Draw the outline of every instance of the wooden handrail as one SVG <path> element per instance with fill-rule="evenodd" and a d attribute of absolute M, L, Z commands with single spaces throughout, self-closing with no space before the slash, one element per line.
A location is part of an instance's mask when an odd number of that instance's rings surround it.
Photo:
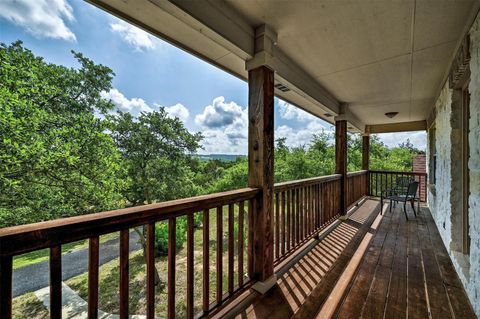
<path fill-rule="evenodd" d="M 298 180 L 290 181 L 285 182 L 275 183 L 274 187 L 274 191 L 277 192 L 286 191 L 284 190 L 295 188 L 302 186 L 307 186 L 315 184 L 338 180 L 341 178 L 341 174 L 331 174 L 333 175 L 329 175 Z"/>
<path fill-rule="evenodd" d="M 368 170 L 359 170 L 361 171 L 349 172 L 347 174 L 347 178 L 350 177 L 359 176 L 368 174 Z"/>
<path fill-rule="evenodd" d="M 182 216 L 191 213 L 226 205 L 232 202 L 245 201 L 256 197 L 261 190 L 254 188 L 242 189 L 194 197 L 134 207 L 55 220 L 0 229 L 0 256 L 11 256 L 93 237 L 154 222 Z"/>
<path fill-rule="evenodd" d="M 395 171 L 377 170 L 369 170 L 370 173 L 374 173 L 393 174 L 399 174 L 415 176 L 427 176 L 427 173 L 423 172 L 419 172 L 403 171 Z"/>

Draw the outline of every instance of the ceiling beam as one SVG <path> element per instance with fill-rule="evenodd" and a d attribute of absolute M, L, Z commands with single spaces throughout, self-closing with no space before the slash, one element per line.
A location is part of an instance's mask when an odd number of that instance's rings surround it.
<path fill-rule="evenodd" d="M 396 123 L 381 124 L 373 125 L 366 125 L 365 130 L 366 133 L 376 134 L 377 133 L 386 133 L 401 132 L 418 131 L 427 130 L 427 124 L 425 120 L 421 121 L 402 122 Z"/>
<path fill-rule="evenodd" d="M 274 70 L 278 76 L 288 81 L 291 85 L 290 89 L 295 91 L 306 98 L 314 101 L 318 104 L 319 103 L 327 108 L 335 115 L 339 114 L 340 110 L 340 102 L 328 91 L 292 60 L 279 48 L 276 33 L 265 25 L 256 28 L 255 41 L 255 54 L 253 58 L 246 61 L 246 69 L 249 70 L 257 68 L 261 66 L 266 66 Z"/>
<path fill-rule="evenodd" d="M 171 0 L 148 0 L 178 19 L 224 47 L 243 59 L 251 58 L 254 54 L 254 28 L 249 25 L 241 16 L 222 1 L 215 0 L 193 1 Z"/>
<path fill-rule="evenodd" d="M 353 127 L 357 132 L 361 133 L 365 133 L 365 124 L 354 114 L 350 111 L 350 106 L 346 103 L 342 103 L 340 106 L 340 114 L 336 116 L 335 117 L 335 121 L 345 120 L 349 123 L 348 127 Z M 350 132 L 353 129 L 349 129 Z"/>

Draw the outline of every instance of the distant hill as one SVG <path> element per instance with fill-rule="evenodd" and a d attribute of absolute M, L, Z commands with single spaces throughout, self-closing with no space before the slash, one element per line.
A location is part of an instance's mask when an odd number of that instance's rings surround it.
<path fill-rule="evenodd" d="M 209 160 L 218 160 L 230 162 L 230 161 L 234 161 L 238 158 L 244 158 L 247 156 L 245 155 L 241 155 L 223 154 L 204 154 L 200 155 L 195 155 L 202 160 L 208 161 Z"/>

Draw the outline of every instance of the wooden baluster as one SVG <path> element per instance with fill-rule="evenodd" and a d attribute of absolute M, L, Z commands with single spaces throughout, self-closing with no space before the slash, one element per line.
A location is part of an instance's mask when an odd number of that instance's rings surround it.
<path fill-rule="evenodd" d="M 281 229 L 280 233 L 281 237 L 280 243 L 281 241 L 281 252 L 282 256 L 285 255 L 286 241 L 286 234 L 285 236 L 286 226 L 285 217 L 286 211 L 285 207 L 286 203 L 285 192 L 282 192 L 281 195 Z"/>
<path fill-rule="evenodd" d="M 239 212 L 238 235 L 238 247 L 237 245 L 238 253 L 238 283 L 239 287 L 242 287 L 244 283 L 244 248 L 244 203 L 242 200 L 239 204 Z"/>
<path fill-rule="evenodd" d="M 302 243 L 306 236 L 307 213 L 306 200 L 306 189 L 305 187 L 301 189 L 302 195 L 302 237 L 301 236 Z"/>
<path fill-rule="evenodd" d="M 217 288 L 216 292 L 216 296 L 217 304 L 221 303 L 223 295 L 223 288 L 222 290 L 223 282 L 223 224 L 223 212 L 222 207 L 217 207 L 217 213 L 216 220 L 217 224 L 216 253 L 216 288 Z"/>
<path fill-rule="evenodd" d="M 300 209 L 299 211 L 300 215 L 300 242 L 303 241 L 304 235 L 304 214 L 305 210 L 304 201 L 304 190 L 305 189 L 301 188 L 299 190 Z"/>
<path fill-rule="evenodd" d="M 119 289 L 120 293 L 120 319 L 127 319 L 129 315 L 129 230 L 128 229 L 120 231 L 120 285 Z"/>
<path fill-rule="evenodd" d="M 175 254 L 176 256 L 176 218 L 173 217 L 168 220 L 168 258 L 167 265 L 168 269 L 167 298 L 167 318 L 171 319 L 175 318 L 175 298 L 176 284 L 175 280 L 176 265 L 175 260 L 176 262 Z"/>
<path fill-rule="evenodd" d="M 12 277 L 13 267 L 12 262 L 13 258 L 10 256 L 2 256 L 0 259 L 0 319 L 12 319 Z"/>
<path fill-rule="evenodd" d="M 234 251 L 235 247 L 234 246 L 235 241 L 234 232 L 234 205 L 229 203 L 228 212 L 228 291 L 230 295 L 234 293 Z"/>
<path fill-rule="evenodd" d="M 208 313 L 209 309 L 210 300 L 209 299 L 210 288 L 209 275 L 210 274 L 209 269 L 210 265 L 209 258 L 209 249 L 210 245 L 209 240 L 209 210 L 205 209 L 203 212 L 203 310 L 204 314 Z"/>
<path fill-rule="evenodd" d="M 155 319 L 155 223 L 149 223 L 146 227 L 146 257 L 147 279 L 146 277 L 147 285 L 146 307 L 147 315 L 147 319 Z"/>
<path fill-rule="evenodd" d="M 280 199 L 280 192 L 278 192 L 275 196 L 275 257 L 279 259 L 280 251 Z"/>
<path fill-rule="evenodd" d="M 291 248 L 293 248 L 295 247 L 296 239 L 296 215 L 295 193 L 295 189 L 291 189 L 290 192 L 291 212 Z"/>
<path fill-rule="evenodd" d="M 323 190 L 323 183 L 320 183 L 319 186 L 319 200 L 320 204 L 319 208 L 320 224 L 320 228 L 322 227 L 324 223 L 324 219 L 323 215 L 324 211 L 324 207 Z"/>
<path fill-rule="evenodd" d="M 253 250 L 253 243 L 254 221 L 254 214 L 256 207 L 256 200 L 249 200 L 248 207 L 248 244 L 247 248 L 248 270 L 248 276 L 251 280 L 252 279 L 254 275 L 253 270 L 254 272 Z"/>
<path fill-rule="evenodd" d="M 62 313 L 62 278 L 61 255 L 61 246 L 54 246 L 50 248 L 50 318 L 55 319 L 61 319 Z"/>
<path fill-rule="evenodd" d="M 88 281 L 88 318 L 94 319 L 98 318 L 98 290 L 99 268 L 99 237 L 98 236 L 90 238 L 89 243 L 89 258 Z"/>
<path fill-rule="evenodd" d="M 308 237 L 309 231 L 310 211 L 309 189 L 309 187 L 308 186 L 304 188 L 304 198 L 305 208 L 304 231 L 304 238 Z"/>
<path fill-rule="evenodd" d="M 187 319 L 194 319 L 194 213 L 192 213 L 187 215 L 187 293 Z"/>
<path fill-rule="evenodd" d="M 311 224 L 312 233 L 315 232 L 315 231 L 317 227 L 317 212 L 316 193 L 316 186 L 314 183 L 311 187 L 312 199 L 312 226 Z"/>
<path fill-rule="evenodd" d="M 296 196 L 296 235 L 297 239 L 296 241 L 296 245 L 299 244 L 301 235 L 301 226 L 300 228 L 301 222 L 300 201 L 300 190 L 298 187 L 296 190 L 295 188 Z"/>
<path fill-rule="evenodd" d="M 287 237 L 287 251 L 290 251 L 291 247 L 292 224 L 291 223 L 291 207 L 292 203 L 291 192 L 292 191 L 289 190 L 285 191 L 286 196 L 287 208 L 287 233 L 286 231 Z"/>

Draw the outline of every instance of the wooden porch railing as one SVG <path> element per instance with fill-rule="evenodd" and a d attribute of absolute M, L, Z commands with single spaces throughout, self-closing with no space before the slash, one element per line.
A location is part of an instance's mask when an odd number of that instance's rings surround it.
<path fill-rule="evenodd" d="M 420 200 L 424 202 L 426 201 L 427 187 L 427 173 L 413 172 L 382 171 L 378 170 L 370 170 L 368 175 L 369 183 L 369 196 L 379 197 L 381 196 L 381 192 L 387 189 L 395 189 L 400 184 L 402 179 L 411 179 L 415 180 L 419 182 L 419 186 L 417 192 L 417 196 Z"/>
<path fill-rule="evenodd" d="M 367 186 L 368 176 L 368 170 L 362 170 L 362 171 L 347 173 L 346 193 L 347 199 L 347 204 L 348 208 L 357 203 L 360 199 L 368 194 Z"/>
<path fill-rule="evenodd" d="M 186 318 L 207 316 L 215 312 L 252 284 L 253 249 L 251 244 L 254 207 L 255 199 L 261 195 L 258 188 L 247 188 L 238 190 L 75 217 L 1 229 L 0 234 L 0 319 L 12 318 L 12 264 L 14 256 L 46 248 L 50 249 L 50 306 L 51 318 L 60 318 L 62 309 L 62 262 L 61 245 L 85 239 L 89 240 L 88 295 L 88 318 L 97 318 L 99 285 L 99 236 L 120 231 L 119 250 L 120 269 L 119 278 L 120 318 L 128 318 L 129 282 L 129 234 L 133 228 L 144 226 L 146 247 L 146 292 L 147 318 L 155 318 L 155 223 L 168 223 L 167 294 L 167 318 L 174 318 L 176 314 L 176 239 L 177 223 L 186 222 Z M 340 204 L 340 174 L 275 184 L 273 221 L 275 266 L 338 217 Z M 200 300 L 194 300 L 194 280 L 195 264 L 194 243 L 195 221 L 200 218 L 202 222 L 201 236 L 203 241 L 201 245 L 202 283 Z M 350 206 L 366 194 L 367 171 L 347 174 L 347 200 Z M 210 260 L 210 252 L 214 249 L 215 261 Z M 210 238 L 212 229 L 215 238 Z M 210 244 L 212 240 L 216 240 L 215 245 Z"/>
<path fill-rule="evenodd" d="M 258 189 L 247 188 L 238 190 L 124 209 L 2 229 L 0 231 L 0 319 L 12 318 L 12 258 L 17 255 L 45 248 L 50 248 L 50 306 L 51 318 L 61 318 L 62 302 L 61 245 L 89 238 L 88 305 L 89 318 L 97 318 L 98 308 L 99 236 L 120 230 L 120 286 L 119 290 L 120 308 L 120 318 L 128 318 L 129 282 L 129 229 L 140 226 L 146 226 L 146 252 L 147 318 L 154 318 L 155 306 L 154 268 L 155 258 L 155 222 L 168 222 L 168 245 L 167 318 L 175 318 L 176 258 L 176 224 L 180 218 L 186 218 L 187 228 L 187 251 L 186 266 L 187 276 L 186 317 L 193 318 L 195 314 L 194 307 L 194 218 L 197 214 L 202 214 L 203 226 L 203 266 L 202 309 L 198 315 L 205 315 L 218 308 L 237 293 L 249 285 L 249 276 L 245 276 L 245 259 L 250 265 L 251 257 L 244 253 L 247 241 L 244 230 L 249 224 L 250 209 L 252 201 L 259 193 Z M 209 260 L 210 240 L 209 222 L 211 213 L 215 214 L 216 242 L 215 272 L 211 274 L 210 270 L 213 263 Z M 211 282 L 210 275 L 215 275 L 215 300 L 210 299 Z M 223 285 L 224 275 L 223 256 L 228 260 L 227 283 Z M 226 229 L 224 234 L 224 221 L 226 214 Z M 226 244 L 224 238 L 227 233 Z"/>
<path fill-rule="evenodd" d="M 332 175 L 275 184 L 274 222 L 274 265 L 278 264 L 296 250 L 304 243 L 316 235 L 339 216 L 340 204 L 340 174 Z M 367 194 L 367 170 L 347 174 L 347 202 L 350 207 Z"/>

